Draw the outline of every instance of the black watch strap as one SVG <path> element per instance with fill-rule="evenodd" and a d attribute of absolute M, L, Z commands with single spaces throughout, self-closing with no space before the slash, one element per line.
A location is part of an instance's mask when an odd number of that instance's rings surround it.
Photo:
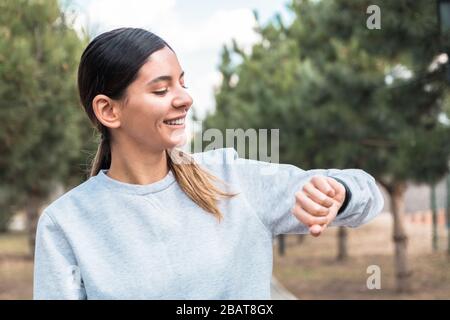
<path fill-rule="evenodd" d="M 349 188 L 345 182 L 340 179 L 335 177 L 330 177 L 341 183 L 344 187 L 346 191 L 346 193 L 344 201 L 337 214 L 338 215 L 344 211 L 347 207 L 349 202 L 350 202 L 352 195 L 352 194 Z"/>

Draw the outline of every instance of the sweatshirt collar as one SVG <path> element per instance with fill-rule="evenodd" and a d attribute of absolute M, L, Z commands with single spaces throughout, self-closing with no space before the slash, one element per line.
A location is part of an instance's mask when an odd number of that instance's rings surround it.
<path fill-rule="evenodd" d="M 153 183 L 143 185 L 126 183 L 112 178 L 107 175 L 108 169 L 102 169 L 96 176 L 96 180 L 101 184 L 108 188 L 108 189 L 113 190 L 120 192 L 142 195 L 159 192 L 169 187 L 176 180 L 171 169 L 166 176 L 162 179 Z"/>

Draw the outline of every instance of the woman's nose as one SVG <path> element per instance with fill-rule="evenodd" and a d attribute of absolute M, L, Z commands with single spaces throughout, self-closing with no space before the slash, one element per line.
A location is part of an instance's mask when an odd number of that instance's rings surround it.
<path fill-rule="evenodd" d="M 185 89 L 182 89 L 178 91 L 178 95 L 174 98 L 172 103 L 173 107 L 178 108 L 183 107 L 187 110 L 190 108 L 193 103 L 193 100 L 191 96 L 187 93 Z"/>

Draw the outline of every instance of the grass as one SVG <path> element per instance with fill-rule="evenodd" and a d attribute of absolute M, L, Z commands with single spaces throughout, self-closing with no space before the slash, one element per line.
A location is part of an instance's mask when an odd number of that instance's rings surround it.
<path fill-rule="evenodd" d="M 410 266 L 413 272 L 411 278 L 412 288 L 411 292 L 400 294 L 396 292 L 394 262 L 393 256 L 394 248 L 392 240 L 392 218 L 387 214 L 382 214 L 369 224 L 356 229 L 348 229 L 348 243 L 349 259 L 343 262 L 338 262 L 335 258 L 337 254 L 337 228 L 330 228 L 319 238 L 305 236 L 303 242 L 299 243 L 299 235 L 286 235 L 286 252 L 284 256 L 278 255 L 278 240 L 274 246 L 274 274 L 283 285 L 300 299 L 450 299 L 450 257 L 445 253 L 446 237 L 446 230 L 440 226 L 440 250 L 432 253 L 431 246 L 431 225 L 407 223 L 407 230 L 409 237 L 408 249 Z M 368 277 L 367 268 L 370 264 L 380 266 L 381 274 L 381 289 L 368 289 L 366 283 Z"/>
<path fill-rule="evenodd" d="M 6 234 L 0 234 L 0 300 L 9 299 L 32 299 L 32 293 L 33 265 L 32 259 L 28 255 L 29 251 L 28 247 L 26 234 L 22 233 L 8 233 Z"/>

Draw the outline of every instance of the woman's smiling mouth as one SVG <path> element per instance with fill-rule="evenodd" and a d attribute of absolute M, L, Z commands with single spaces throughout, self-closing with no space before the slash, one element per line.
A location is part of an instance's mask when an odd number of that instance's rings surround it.
<path fill-rule="evenodd" d="M 176 118 L 162 121 L 164 122 L 164 124 L 174 127 L 177 127 L 184 126 L 185 122 L 185 116 L 184 116 Z"/>

